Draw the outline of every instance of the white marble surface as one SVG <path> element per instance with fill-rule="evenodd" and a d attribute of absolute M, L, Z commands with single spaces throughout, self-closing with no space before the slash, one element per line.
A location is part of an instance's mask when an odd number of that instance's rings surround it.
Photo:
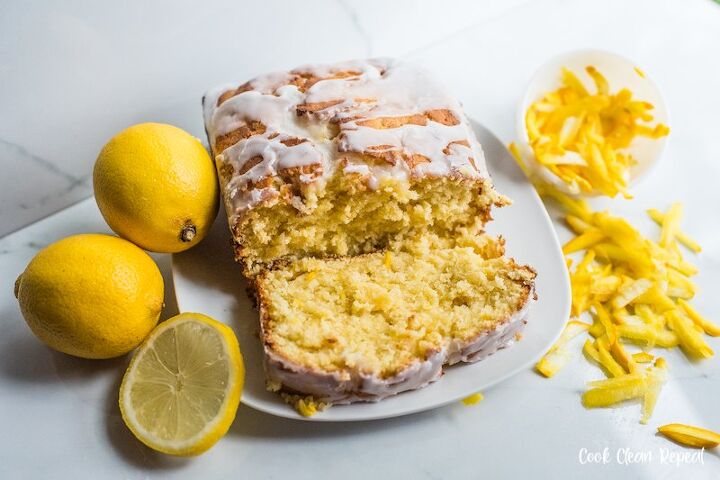
<path fill-rule="evenodd" d="M 705 248 L 694 261 L 700 267 L 698 308 L 714 319 L 720 318 L 720 302 L 711 294 L 720 277 L 720 233 L 715 210 L 720 203 L 717 110 L 720 105 L 720 7 L 708 0 L 642 1 L 460 1 L 456 2 L 362 1 L 257 2 L 239 7 L 239 2 L 88 2 L 17 2 L 3 5 L 0 26 L 0 155 L 5 174 L 0 177 L 0 236 L 91 195 L 89 176 L 96 153 L 109 136 L 128 124 L 149 120 L 171 122 L 201 136 L 199 97 L 207 86 L 301 63 L 375 55 L 399 55 L 434 69 L 474 116 L 506 141 L 514 138 L 514 109 L 533 70 L 556 53 L 585 46 L 608 49 L 634 59 L 659 84 L 671 112 L 672 135 L 662 162 L 636 189 L 634 202 L 603 202 L 652 233 L 653 226 L 642 213 L 649 206 L 663 208 L 676 199 L 686 205 L 685 227 Z M 670 352 L 671 376 L 649 426 L 638 424 L 639 406 L 585 412 L 578 400 L 585 381 L 599 377 L 597 370 L 581 358 L 551 381 L 526 371 L 486 393 L 486 400 L 474 408 L 456 405 L 401 419 L 354 424 L 319 425 L 276 419 L 242 407 L 224 443 L 201 458 L 185 460 L 160 457 L 134 441 L 119 419 L 114 395 L 125 359 L 90 364 L 48 351 L 32 337 L 19 314 L 12 292 L 13 280 L 39 248 L 70 233 L 106 230 L 91 199 L 0 240 L 0 478 L 42 478 L 66 476 L 76 478 L 240 478 L 321 477 L 368 478 L 517 478 L 523 476 L 562 478 L 719 478 L 720 454 L 706 452 L 703 465 L 663 465 L 659 449 L 683 450 L 654 435 L 656 425 L 677 421 L 720 429 L 720 368 L 716 359 L 692 365 L 680 354 Z M 654 451 L 655 458 L 647 464 L 618 465 L 613 455 L 619 448 Z M 581 448 L 596 450 L 608 447 L 613 459 L 609 465 L 581 465 L 577 458 Z M 158 255 L 157 260 L 167 275 L 169 258 Z M 170 287 L 166 316 L 175 309 Z M 720 352 L 720 341 L 712 339 L 711 345 Z"/>

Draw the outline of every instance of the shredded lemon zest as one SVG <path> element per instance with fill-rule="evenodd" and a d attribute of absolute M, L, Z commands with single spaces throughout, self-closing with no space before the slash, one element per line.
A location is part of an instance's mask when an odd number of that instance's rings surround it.
<path fill-rule="evenodd" d="M 586 201 L 563 193 L 553 185 L 529 175 L 541 196 L 554 200 L 562 209 L 566 223 L 575 235 L 562 246 L 565 256 L 582 253 L 582 259 L 578 262 L 566 257 L 572 292 L 571 317 L 576 318 L 591 314 L 592 323 L 581 328 L 570 326 L 577 320 L 571 320 L 559 340 L 536 365 L 536 371 L 547 377 L 553 376 L 568 362 L 570 355 L 565 346 L 569 339 L 586 331 L 592 338 L 585 339 L 582 349 L 587 359 L 598 364 L 609 378 L 591 383 L 581 399 L 587 408 L 610 406 L 626 400 L 639 399 L 642 403 L 641 423 L 648 423 L 666 378 L 667 361 L 646 351 L 630 353 L 625 344 L 637 344 L 645 350 L 680 347 L 689 357 L 706 358 L 715 355 L 703 335 L 720 336 L 720 328 L 698 313 L 689 303 L 698 290 L 692 278 L 699 270 L 684 259 L 679 244 L 696 253 L 701 251 L 700 245 L 680 229 L 683 206 L 675 202 L 666 213 L 652 208 L 646 212 L 660 227 L 659 239 L 653 240 L 643 235 L 627 221 L 606 211 L 593 211 Z M 548 93 L 529 107 L 525 116 L 529 145 L 539 166 L 562 181 L 573 194 L 594 193 L 632 198 L 627 191 L 630 168 L 637 163 L 627 150 L 637 136 L 657 139 L 669 134 L 669 128 L 661 123 L 653 125 L 652 104 L 633 98 L 632 92 L 625 88 L 611 93 L 608 81 L 594 66 L 585 69 L 594 87 L 589 89 L 570 69 L 561 70 L 561 88 Z M 527 175 L 529 170 L 518 145 L 513 143 L 508 148 Z M 635 66 L 635 72 L 644 79 L 644 73 Z"/>
<path fill-rule="evenodd" d="M 288 395 L 285 402 L 291 403 L 299 414 L 305 417 L 311 417 L 321 411 L 325 410 L 328 406 L 326 403 L 317 401 L 311 396 L 302 397 L 295 395 Z"/>
<path fill-rule="evenodd" d="M 612 303 L 613 307 L 618 308 L 624 307 L 643 294 L 653 286 L 653 282 L 644 278 L 639 278 L 641 279 L 632 280 L 618 289 L 617 295 L 613 298 Z"/>
<path fill-rule="evenodd" d="M 695 326 L 693 322 L 678 310 L 672 310 L 667 315 L 668 323 L 671 329 L 677 334 L 681 348 L 692 357 L 705 358 L 709 358 L 715 355 L 713 351 L 703 338 L 701 332 Z"/>
<path fill-rule="evenodd" d="M 591 229 L 592 227 L 589 223 L 582 219 L 572 214 L 565 215 L 565 220 L 568 226 L 573 230 L 575 234 L 581 234 Z"/>
<path fill-rule="evenodd" d="M 475 405 L 482 401 L 484 398 L 483 394 L 479 392 L 476 393 L 471 395 L 463 399 L 462 402 L 464 405 L 469 406 Z"/>
<path fill-rule="evenodd" d="M 675 423 L 677 424 L 668 424 L 657 428 L 658 432 L 670 439 L 683 445 L 696 448 L 714 448 L 720 445 L 720 433 L 698 427 Z"/>
<path fill-rule="evenodd" d="M 584 69 L 594 84 L 595 93 L 591 93 L 573 72 L 563 67 L 561 74 L 561 86 L 556 90 L 548 93 L 529 107 L 525 115 L 525 121 L 530 147 L 538 164 L 560 180 L 576 193 L 598 192 L 612 197 L 618 194 L 630 198 L 627 189 L 630 168 L 637 163 L 627 150 L 633 140 L 639 136 L 659 138 L 669 134 L 669 128 L 664 124 L 650 125 L 654 118 L 651 112 L 654 106 L 648 102 L 636 100 L 628 89 L 623 89 L 611 94 L 607 79 L 593 65 Z M 518 146 L 514 143 L 509 146 L 511 152 L 524 172 L 528 174 L 527 164 L 523 160 Z"/>
<path fill-rule="evenodd" d="M 599 339 L 595 341 L 595 347 L 598 353 L 601 366 L 604 368 L 611 377 L 622 377 L 626 372 L 622 367 L 612 356 L 608 350 L 607 346 Z"/>
<path fill-rule="evenodd" d="M 692 251 L 698 251 L 700 247 L 681 231 L 682 207 L 675 203 L 666 214 L 658 210 L 649 210 L 649 215 L 661 228 L 657 242 L 643 235 L 627 221 L 606 211 L 594 212 L 585 200 L 567 195 L 548 185 L 540 184 L 537 190 L 544 196 L 557 202 L 563 211 L 565 222 L 576 235 L 563 246 L 565 255 L 583 255 L 579 262 L 567 258 L 572 294 L 571 314 L 575 319 L 590 314 L 593 324 L 575 332 L 576 336 L 586 330 L 592 338 L 585 339 L 582 349 L 588 360 L 597 364 L 610 379 L 591 384 L 583 398 L 583 404 L 589 407 L 609 406 L 630 399 L 640 399 L 642 404 L 641 423 L 649 420 L 665 380 L 667 362 L 647 351 L 632 353 L 625 345 L 634 344 L 646 350 L 680 347 L 691 358 L 707 358 L 714 355 L 703 335 L 720 335 L 720 328 L 698 313 L 689 303 L 698 290 L 692 279 L 698 269 L 685 260 L 677 244 L 682 243 Z M 561 338 L 536 366 L 537 371 L 548 377 L 557 373 L 568 361 L 571 353 L 564 347 L 568 339 Z"/>
<path fill-rule="evenodd" d="M 586 340 L 583 346 L 583 352 L 591 359 L 600 365 L 600 358 L 598 350 L 595 348 L 594 343 L 590 339 L 586 339 Z"/>
<path fill-rule="evenodd" d="M 639 353 L 634 353 L 632 356 L 635 362 L 638 363 L 652 363 L 655 358 L 653 355 L 646 352 L 637 352 Z"/>
<path fill-rule="evenodd" d="M 621 342 L 614 342 L 610 348 L 610 352 L 616 361 L 623 369 L 625 371 L 629 373 L 636 373 L 638 370 L 638 366 L 633 357 L 626 351 Z"/>
<path fill-rule="evenodd" d="M 564 245 L 562 249 L 564 254 L 567 255 L 576 251 L 585 250 L 589 247 L 599 242 L 605 238 L 604 233 L 596 228 L 590 227 L 589 229 L 572 239 Z"/>
<path fill-rule="evenodd" d="M 508 149 L 525 175 L 529 177 L 530 175 L 529 169 L 527 165 L 523 160 L 518 146 L 513 142 L 508 145 Z"/>
<path fill-rule="evenodd" d="M 676 234 L 677 234 L 679 227 L 679 222 L 682 215 L 682 205 L 678 203 L 674 203 L 668 212 L 664 217 L 662 223 L 662 228 L 660 242 L 659 241 L 660 246 L 667 249 L 673 241 Z"/>
<path fill-rule="evenodd" d="M 385 267 L 387 268 L 391 268 L 392 266 L 392 256 L 390 251 L 389 250 L 385 252 L 383 262 Z"/>
<path fill-rule="evenodd" d="M 704 330 L 707 335 L 714 336 L 720 336 L 720 328 L 707 319 L 702 316 L 683 299 L 679 299 L 678 303 L 688 317 L 698 326 Z"/>
<path fill-rule="evenodd" d="M 538 362 L 535 367 L 537 371 L 546 377 L 551 377 L 557 373 L 562 367 L 566 365 L 570 358 L 569 352 L 565 348 L 566 344 L 571 340 L 582 333 L 587 331 L 591 325 L 577 321 L 569 321 L 566 325 L 560 337 L 546 354 Z"/>
<path fill-rule="evenodd" d="M 694 240 L 690 237 L 681 231 L 677 230 L 675 233 L 675 237 L 676 237 L 678 241 L 690 250 L 696 253 L 700 253 L 702 250 L 701 246 Z M 647 212 L 648 216 L 659 225 L 664 225 L 666 215 L 659 210 L 655 209 L 648 209 Z"/>

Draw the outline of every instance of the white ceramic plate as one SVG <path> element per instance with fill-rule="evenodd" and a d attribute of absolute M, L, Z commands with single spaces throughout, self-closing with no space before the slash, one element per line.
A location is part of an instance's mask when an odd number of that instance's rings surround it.
<path fill-rule="evenodd" d="M 495 219 L 489 226 L 489 232 L 503 235 L 507 241 L 507 253 L 522 262 L 532 265 L 538 271 L 537 286 L 539 301 L 533 305 L 522 340 L 482 361 L 471 365 L 460 364 L 446 369 L 445 374 L 440 380 L 421 390 L 409 392 L 375 403 L 335 406 L 308 419 L 312 421 L 354 421 L 393 417 L 421 411 L 445 405 L 487 388 L 532 365 L 558 337 L 569 315 L 570 303 L 570 289 L 568 276 L 558 240 L 546 210 L 535 192 L 501 142 L 487 129 L 474 122 L 475 130 L 484 149 L 489 169 L 498 190 L 513 199 L 514 205 L 493 211 Z M 231 242 L 224 214 L 221 210 L 210 236 L 190 251 L 173 255 L 173 275 L 178 306 L 181 312 L 201 312 L 233 327 L 239 339 L 247 371 L 242 402 L 251 407 L 278 416 L 293 418 L 302 418 L 277 395 L 265 390 L 261 345 L 258 336 L 258 316 L 246 294 L 246 285 L 232 257 Z"/>

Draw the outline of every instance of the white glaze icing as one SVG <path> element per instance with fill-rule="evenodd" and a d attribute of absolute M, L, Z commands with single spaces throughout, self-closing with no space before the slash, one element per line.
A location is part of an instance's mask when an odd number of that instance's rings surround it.
<path fill-rule="evenodd" d="M 276 185 L 256 185 L 264 178 L 277 176 L 282 170 L 313 165 L 319 166 L 312 175 L 300 175 L 301 183 L 322 182 L 332 176 L 343 159 L 343 172 L 360 174 L 371 188 L 377 188 L 383 178 L 390 177 L 405 180 L 412 177 L 452 175 L 474 178 L 488 178 L 482 150 L 458 101 L 449 96 L 428 71 L 409 64 L 389 59 L 349 61 L 331 65 L 309 65 L 287 72 L 263 75 L 248 82 L 248 90 L 227 99 L 218 106 L 218 100 L 224 92 L 237 89 L 239 85 L 224 85 L 208 92 L 203 99 L 205 126 L 218 163 L 231 165 L 236 173 L 223 188 L 226 202 L 231 218 L 262 202 L 271 202 L 280 196 Z M 239 141 L 222 152 L 215 150 L 217 137 L 251 123 L 260 122 L 265 128 L 264 132 Z M 422 163 L 404 161 L 368 162 L 353 153 L 393 153 L 399 159 L 421 154 Z M 409 123 L 382 129 L 364 125 L 366 120 L 401 117 L 413 116 L 424 125 Z M 457 124 L 445 124 L 434 120 L 426 113 L 438 110 L 449 111 Z M 289 82 L 303 75 L 318 80 L 304 91 Z M 297 108 L 315 104 L 326 106 L 301 115 Z M 307 140 L 292 146 L 286 146 L 281 142 L 291 138 Z M 261 161 L 249 169 L 242 168 L 252 159 Z M 331 78 L 339 72 L 345 72 L 346 78 Z M 302 208 L 301 198 L 290 202 Z M 340 132 L 332 137 L 332 126 Z"/>
<path fill-rule="evenodd" d="M 534 288 L 532 288 L 523 306 L 509 318 L 497 326 L 494 330 L 483 332 L 469 341 L 454 340 L 425 360 L 418 360 L 405 369 L 393 376 L 385 379 L 359 371 L 325 371 L 312 369 L 284 358 L 266 345 L 264 349 L 264 364 L 268 380 L 294 392 L 312 395 L 318 400 L 334 404 L 345 404 L 357 402 L 375 402 L 403 392 L 422 388 L 442 377 L 444 365 L 452 365 L 460 362 L 471 363 L 479 361 L 512 344 L 527 322 L 528 311 L 535 298 Z"/>

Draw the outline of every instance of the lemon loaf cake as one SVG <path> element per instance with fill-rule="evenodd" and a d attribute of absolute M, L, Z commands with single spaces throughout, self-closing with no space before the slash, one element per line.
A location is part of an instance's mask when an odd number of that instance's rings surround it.
<path fill-rule="evenodd" d="M 431 249 L 421 252 L 378 252 L 348 258 L 330 259 L 304 258 L 262 273 L 256 278 L 267 378 L 271 389 L 310 395 L 317 401 L 338 404 L 360 401 L 376 401 L 394 394 L 422 387 L 442 376 L 443 365 L 480 360 L 511 343 L 525 323 L 528 306 L 535 297 L 534 286 L 535 271 L 502 255 L 502 248 L 487 246 L 479 250 L 473 246 Z"/>
<path fill-rule="evenodd" d="M 379 59 L 300 67 L 292 71 L 261 76 L 242 84 L 228 85 L 209 91 L 203 98 L 205 126 L 216 163 L 228 219 L 234 240 L 236 258 L 250 278 L 279 261 L 306 257 L 346 256 L 372 252 L 429 230 L 441 238 L 481 232 L 493 206 L 507 203 L 493 188 L 486 169 L 483 152 L 458 101 L 447 95 L 427 71 L 395 60 Z"/>

